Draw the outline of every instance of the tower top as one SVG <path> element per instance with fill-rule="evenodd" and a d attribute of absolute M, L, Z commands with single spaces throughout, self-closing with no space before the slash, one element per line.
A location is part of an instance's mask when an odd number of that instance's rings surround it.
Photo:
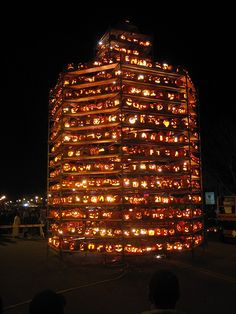
<path fill-rule="evenodd" d="M 144 57 L 150 57 L 152 48 L 152 39 L 150 35 L 143 34 L 139 31 L 138 27 L 133 24 L 128 20 L 124 20 L 110 27 L 107 31 L 102 37 L 98 43 L 97 48 L 97 58 L 103 58 L 104 56 L 108 57 L 112 57 L 124 54 L 137 55 Z"/>

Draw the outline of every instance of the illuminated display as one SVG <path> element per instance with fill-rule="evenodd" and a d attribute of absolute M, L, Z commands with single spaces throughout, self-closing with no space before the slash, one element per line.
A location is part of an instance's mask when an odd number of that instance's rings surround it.
<path fill-rule="evenodd" d="M 109 254 L 145 254 L 163 251 L 178 251 L 191 249 L 201 244 L 203 240 L 203 224 L 200 144 L 198 122 L 198 108 L 197 97 L 194 85 L 186 70 L 152 61 L 152 42 L 149 36 L 131 31 L 128 24 L 125 30 L 114 29 L 106 33 L 98 43 L 96 59 L 89 63 L 69 64 L 50 93 L 49 132 L 48 196 L 49 246 L 62 251 L 78 251 L 105 252 Z"/>

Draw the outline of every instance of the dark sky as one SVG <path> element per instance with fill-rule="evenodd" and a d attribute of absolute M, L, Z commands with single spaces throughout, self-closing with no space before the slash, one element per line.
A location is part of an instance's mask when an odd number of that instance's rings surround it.
<path fill-rule="evenodd" d="M 1 170 L 0 193 L 5 194 L 10 198 L 31 194 L 45 194 L 47 179 L 47 139 L 48 95 L 49 91 L 55 84 L 59 74 L 68 62 L 79 62 L 90 61 L 94 55 L 94 48 L 99 39 L 109 27 L 120 21 L 128 19 L 139 28 L 140 32 L 153 35 L 154 41 L 154 60 L 159 61 L 165 61 L 173 65 L 180 65 L 187 69 L 199 92 L 202 149 L 206 165 L 211 165 L 215 162 L 214 155 L 218 155 L 221 148 L 216 146 L 212 138 L 217 138 L 222 126 L 229 125 L 235 133 L 234 121 L 236 117 L 236 106 L 235 101 L 236 83 L 233 73 L 235 65 L 235 34 L 233 8 L 228 6 L 226 2 L 207 8 L 197 2 L 191 2 L 191 7 L 182 2 L 174 5 L 169 2 L 164 3 L 156 3 L 155 7 L 150 3 L 145 5 L 135 1 L 132 8 L 126 9 L 120 0 L 116 8 L 114 3 L 107 5 L 97 5 L 89 4 L 82 7 L 70 5 L 59 7 L 59 10 L 39 7 L 23 8 L 5 9 L 8 16 L 8 22 L 2 26 L 2 64 L 6 70 L 2 76 L 4 80 L 1 110 Z M 215 168 L 219 167 L 216 162 Z"/>

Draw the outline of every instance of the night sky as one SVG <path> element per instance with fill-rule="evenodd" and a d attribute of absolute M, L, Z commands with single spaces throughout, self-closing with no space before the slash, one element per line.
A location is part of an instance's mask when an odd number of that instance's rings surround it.
<path fill-rule="evenodd" d="M 232 177 L 224 178 L 228 160 L 236 157 L 236 105 L 235 101 L 236 81 L 233 74 L 235 66 L 235 20 L 233 16 L 234 9 L 228 6 L 226 2 L 207 8 L 197 2 L 192 2 L 190 7 L 186 4 L 157 3 L 154 8 L 151 2 L 145 6 L 138 1 L 133 7 L 126 10 L 120 1 L 115 5 L 90 5 L 78 8 L 72 5 L 63 7 L 59 10 L 37 7 L 29 8 L 27 12 L 24 8 L 5 9 L 9 20 L 2 30 L 2 62 L 7 71 L 2 74 L 4 85 L 1 107 L 1 168 L 0 193 L 12 198 L 33 194 L 46 195 L 47 175 L 47 140 L 48 94 L 68 62 L 86 62 L 93 59 L 96 44 L 109 27 L 127 19 L 137 26 L 141 33 L 150 34 L 154 39 L 154 61 L 166 62 L 173 65 L 179 65 L 187 69 L 198 91 L 200 110 L 201 138 L 204 174 L 216 175 L 226 185 L 232 185 Z M 234 172 L 236 176 L 236 160 L 234 160 Z"/>

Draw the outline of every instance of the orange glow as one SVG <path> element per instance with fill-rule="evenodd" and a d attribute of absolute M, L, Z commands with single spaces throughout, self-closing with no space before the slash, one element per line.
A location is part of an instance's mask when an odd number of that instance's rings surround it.
<path fill-rule="evenodd" d="M 203 223 L 200 151 L 199 131 L 197 119 L 198 107 L 195 87 L 186 71 L 168 64 L 154 61 L 152 55 L 152 40 L 148 35 L 122 30 L 112 29 L 98 42 L 96 58 L 89 63 L 69 64 L 50 93 L 50 107 L 48 199 L 48 210 L 49 230 L 52 235 L 48 240 L 48 245 L 58 250 L 73 252 L 80 251 L 96 252 L 110 254 L 149 254 L 161 251 L 176 251 L 188 250 L 201 244 L 203 240 Z"/>

